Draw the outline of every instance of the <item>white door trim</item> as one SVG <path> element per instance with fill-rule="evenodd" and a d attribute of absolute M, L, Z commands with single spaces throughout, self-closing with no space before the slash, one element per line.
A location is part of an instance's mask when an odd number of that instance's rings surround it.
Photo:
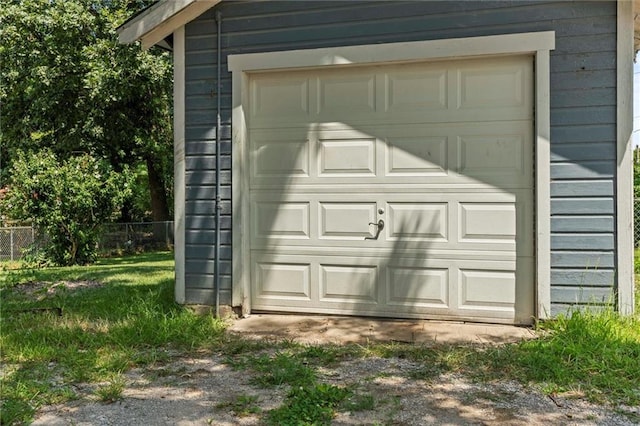
<path fill-rule="evenodd" d="M 233 180 L 232 191 L 233 213 L 233 280 L 232 305 L 242 307 L 244 313 L 250 313 L 250 272 L 248 263 L 250 258 L 248 178 L 249 174 L 246 137 L 249 73 L 253 72 L 282 69 L 321 68 L 368 64 L 411 62 L 429 60 L 531 53 L 535 58 L 535 83 L 536 111 L 535 122 L 536 164 L 535 168 L 536 206 L 536 282 L 537 318 L 547 318 L 550 314 L 550 128 L 550 75 L 549 52 L 555 48 L 555 31 L 438 40 L 340 47 L 233 55 L 228 56 L 229 69 L 232 73 L 233 132 L 232 137 Z"/>
<path fill-rule="evenodd" d="M 174 247 L 175 269 L 175 282 L 174 295 L 177 303 L 182 304 L 186 303 L 186 290 L 185 286 L 186 274 L 185 251 L 185 178 L 186 171 L 185 160 L 185 27 L 182 26 L 174 31 L 174 46 L 173 55 L 174 77 L 174 158 Z"/>
<path fill-rule="evenodd" d="M 634 276 L 633 267 L 634 261 L 633 238 L 634 233 L 633 212 L 633 164 L 632 141 L 633 113 L 632 109 L 633 101 L 633 81 L 634 31 L 633 14 L 634 2 L 626 1 L 617 1 L 617 108 L 617 160 L 616 183 L 616 271 L 617 306 L 620 313 L 630 316 L 634 310 Z"/>

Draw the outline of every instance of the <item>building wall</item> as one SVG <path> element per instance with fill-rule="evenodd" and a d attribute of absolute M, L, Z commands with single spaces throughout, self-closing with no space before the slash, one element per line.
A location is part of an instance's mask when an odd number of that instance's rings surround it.
<path fill-rule="evenodd" d="M 608 300 L 612 295 L 615 259 L 614 184 L 616 168 L 616 2 L 426 2 L 351 2 L 285 2 L 222 3 L 186 26 L 186 294 L 186 303 L 212 303 L 213 295 L 215 167 L 216 41 L 215 10 L 221 10 L 223 18 L 221 43 L 223 47 L 222 114 L 221 148 L 222 162 L 222 192 L 221 303 L 230 304 L 231 276 L 231 76 L 228 72 L 226 57 L 230 54 L 262 52 L 335 46 L 453 38 L 552 30 L 556 32 L 556 49 L 551 52 L 551 254 L 552 314 L 565 309 L 571 304 Z"/>

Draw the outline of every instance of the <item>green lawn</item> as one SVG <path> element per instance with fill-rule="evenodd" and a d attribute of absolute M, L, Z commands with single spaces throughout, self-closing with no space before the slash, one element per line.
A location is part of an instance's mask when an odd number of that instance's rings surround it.
<path fill-rule="evenodd" d="M 132 367 L 166 362 L 173 356 L 198 351 L 222 353 L 232 366 L 250 371 L 257 386 L 292 385 L 291 393 L 282 407 L 265 414 L 264 421 L 273 425 L 316 407 L 318 419 L 330 419 L 332 411 L 345 404 L 375 405 L 370 397 L 319 382 L 317 368 L 354 357 L 394 357 L 412 359 L 425 367 L 411 372 L 407 379 L 427 379 L 446 372 L 455 372 L 481 380 L 513 379 L 538 387 L 548 393 L 572 392 L 601 403 L 640 405 L 640 302 L 636 296 L 637 314 L 631 318 L 623 318 L 612 312 L 596 314 L 580 313 L 541 324 L 541 335 L 538 339 L 500 347 L 408 345 L 398 343 L 338 346 L 305 346 L 287 342 L 252 342 L 224 336 L 224 323 L 207 316 L 199 316 L 173 302 L 173 261 L 171 253 L 148 253 L 129 257 L 104 259 L 91 266 L 35 269 L 19 269 L 19 264 L 0 263 L 0 326 L 2 424 L 28 423 L 39 406 L 77 398 L 72 385 L 83 382 L 100 383 L 95 395 L 105 401 L 118 399 L 125 385 L 123 373 Z M 71 288 L 73 283 L 86 283 L 88 287 Z M 251 409 L 251 400 L 240 402 Z"/>
<path fill-rule="evenodd" d="M 1 357 L 3 365 L 1 397 L 3 401 L 1 424 L 28 421 L 36 408 L 43 404 L 59 402 L 75 398 L 71 385 L 80 382 L 108 382 L 100 391 L 107 400 L 110 391 L 117 390 L 122 381 L 121 373 L 132 367 L 161 361 L 167 358 L 170 350 L 189 351 L 212 346 L 223 334 L 224 326 L 221 322 L 205 316 L 199 316 L 173 303 L 173 260 L 171 252 L 161 253 L 149 253 L 131 257 L 103 259 L 91 266 L 35 269 L 8 269 L 17 265 L 5 264 L 0 276 Z M 102 284 L 71 290 L 62 285 L 51 287 L 62 281 L 81 281 L 98 282 Z M 63 315 L 58 315 L 58 307 Z"/>

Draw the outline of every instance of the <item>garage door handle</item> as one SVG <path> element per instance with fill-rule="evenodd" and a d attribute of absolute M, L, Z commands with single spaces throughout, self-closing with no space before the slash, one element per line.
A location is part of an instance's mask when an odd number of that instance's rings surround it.
<path fill-rule="evenodd" d="M 366 240 L 377 240 L 381 232 L 384 228 L 385 222 L 384 224 L 384 220 L 380 219 L 377 223 L 373 222 L 370 222 L 369 225 L 373 225 L 377 227 L 377 230 L 375 236 L 371 236 L 363 238 Z"/>

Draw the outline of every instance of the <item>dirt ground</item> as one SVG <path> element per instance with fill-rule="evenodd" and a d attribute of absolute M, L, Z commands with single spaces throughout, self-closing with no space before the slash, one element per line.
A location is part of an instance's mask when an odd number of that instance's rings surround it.
<path fill-rule="evenodd" d="M 514 382 L 474 383 L 461 376 L 448 374 L 429 380 L 410 379 L 411 374 L 423 367 L 417 363 L 402 359 L 367 358 L 345 361 L 332 368 L 322 368 L 318 374 L 321 382 L 343 386 L 354 386 L 359 394 L 371 394 L 375 402 L 373 409 L 359 412 L 339 412 L 333 420 L 333 425 L 549 425 L 631 425 L 635 423 L 610 408 L 590 404 L 577 397 L 550 397 Z M 287 387 L 264 389 L 251 384 L 251 374 L 245 370 L 238 371 L 225 364 L 222 358 L 213 355 L 188 358 L 176 358 L 164 365 L 132 370 L 126 374 L 126 384 L 122 399 L 113 403 L 100 403 L 94 393 L 97 385 L 78 386 L 76 390 L 81 399 L 64 404 L 41 408 L 35 419 L 35 425 L 260 425 L 264 413 L 281 405 L 288 391 Z M 240 397 L 255 398 L 254 414 L 234 412 L 233 403 Z M 298 329 L 306 341 L 313 337 L 308 325 Z M 295 327 L 290 325 L 286 330 L 287 339 L 296 339 Z M 630 412 L 640 415 L 640 407 L 622 407 Z M 316 333 L 317 342 L 327 338 Z"/>
<path fill-rule="evenodd" d="M 454 375 L 445 375 L 433 381 L 407 379 L 407 373 L 419 366 L 406 360 L 373 358 L 345 362 L 334 368 L 321 371 L 322 382 L 344 385 L 354 384 L 360 392 L 372 394 L 376 402 L 373 410 L 349 413 L 338 413 L 331 424 L 338 425 L 424 425 L 429 424 L 454 425 L 633 425 L 630 420 L 608 409 L 592 405 L 577 399 L 551 398 L 512 382 L 477 384 Z M 93 394 L 94 386 L 81 386 L 77 390 L 81 396 L 80 400 L 41 409 L 33 425 L 261 425 L 260 413 L 239 417 L 228 405 L 239 395 L 258 397 L 256 404 L 262 413 L 279 406 L 284 400 L 287 389 L 261 389 L 250 384 L 250 376 L 244 371 L 235 371 L 216 357 L 178 359 L 163 367 L 133 370 L 126 375 L 127 384 L 121 400 L 110 404 L 98 402 Z"/>

